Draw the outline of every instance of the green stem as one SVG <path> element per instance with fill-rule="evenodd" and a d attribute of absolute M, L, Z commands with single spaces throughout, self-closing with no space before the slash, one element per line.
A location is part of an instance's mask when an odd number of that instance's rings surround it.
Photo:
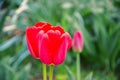
<path fill-rule="evenodd" d="M 77 53 L 76 55 L 77 59 L 76 61 L 77 73 L 77 80 L 80 80 L 81 75 L 80 74 L 80 56 L 79 55 L 81 54 Z"/>
<path fill-rule="evenodd" d="M 50 65 L 50 69 L 49 76 L 49 80 L 53 80 L 53 65 Z"/>
<path fill-rule="evenodd" d="M 46 70 L 46 64 L 43 63 L 43 80 L 47 80 L 46 77 L 47 77 Z"/>

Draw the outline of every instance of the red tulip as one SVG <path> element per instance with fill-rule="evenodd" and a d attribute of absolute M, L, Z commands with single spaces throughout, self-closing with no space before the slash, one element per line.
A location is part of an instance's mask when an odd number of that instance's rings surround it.
<path fill-rule="evenodd" d="M 77 30 L 74 34 L 74 36 L 72 46 L 73 50 L 78 52 L 82 52 L 84 46 L 84 42 L 82 33 L 78 31 Z"/>
<path fill-rule="evenodd" d="M 71 46 L 72 41 L 70 36 L 67 32 L 63 32 L 65 31 L 59 26 L 55 26 L 55 27 L 48 23 L 44 22 L 40 22 L 36 23 L 33 27 L 30 27 L 26 29 L 26 35 L 27 45 L 30 52 L 33 57 L 36 58 L 40 59 L 44 64 L 51 65 L 51 64 L 56 65 L 61 64 L 64 60 L 66 56 L 67 51 Z"/>

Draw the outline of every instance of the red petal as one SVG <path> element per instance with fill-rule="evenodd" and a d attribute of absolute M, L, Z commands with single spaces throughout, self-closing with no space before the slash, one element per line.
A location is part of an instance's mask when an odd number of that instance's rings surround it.
<path fill-rule="evenodd" d="M 64 33 L 64 29 L 63 28 L 59 26 L 56 26 L 51 29 L 53 30 L 59 30 L 61 33 L 62 35 Z"/>
<path fill-rule="evenodd" d="M 69 34 L 68 33 L 64 33 L 61 37 L 61 39 L 60 37 L 61 42 L 59 46 L 59 48 L 56 54 L 55 53 L 54 61 L 55 66 L 56 65 L 61 64 L 64 60 L 66 56 L 67 50 L 71 47 L 72 41 L 72 40 Z"/>
<path fill-rule="evenodd" d="M 66 56 L 67 50 L 67 44 L 65 39 L 64 37 L 60 45 L 59 44 L 59 48 L 58 51 L 54 54 L 54 58 L 53 62 L 56 66 L 57 65 L 61 64 L 64 60 Z"/>
<path fill-rule="evenodd" d="M 70 35 L 68 35 L 70 34 L 66 32 L 66 33 L 62 35 L 63 37 L 65 35 L 66 38 L 68 43 L 68 47 L 67 50 L 69 50 L 72 44 L 72 39 Z"/>
<path fill-rule="evenodd" d="M 39 58 L 38 49 L 38 39 L 37 35 L 39 31 L 39 29 L 34 27 L 30 27 L 32 28 L 26 28 L 26 37 L 28 48 L 31 54 L 34 58 Z"/>
<path fill-rule="evenodd" d="M 47 23 L 43 26 L 42 31 L 43 29 L 45 33 L 46 32 L 52 28 L 52 25 Z"/>
<path fill-rule="evenodd" d="M 39 41 L 39 50 L 40 60 L 44 63 L 50 65 L 51 64 L 55 64 L 53 63 L 53 59 L 55 55 L 55 54 L 57 51 L 59 47 L 60 43 L 60 32 L 58 30 L 54 31 L 53 30 L 49 30 L 46 34 L 44 34 L 41 41 Z"/>
<path fill-rule="evenodd" d="M 39 39 L 42 39 L 40 40 L 39 41 L 39 55 L 41 62 L 45 63 L 43 64 L 48 64 L 48 65 L 52 63 L 52 57 L 49 56 L 51 56 L 47 48 L 47 45 L 49 41 L 49 38 L 47 34 L 43 34 L 43 36 L 39 36 Z"/>
<path fill-rule="evenodd" d="M 43 29 L 45 33 L 46 32 L 52 28 L 52 25 L 46 22 L 37 22 L 34 26 L 41 29 L 42 31 Z"/>
<path fill-rule="evenodd" d="M 46 22 L 38 22 L 33 26 L 40 27 L 46 24 Z"/>
<path fill-rule="evenodd" d="M 27 37 L 26 39 L 28 47 L 29 50 L 31 55 L 35 58 L 39 58 L 38 57 L 35 52 L 34 52 L 29 40 L 28 39 Z"/>
<path fill-rule="evenodd" d="M 69 43 L 68 40 L 69 42 L 68 38 L 69 36 L 66 32 L 63 36 L 62 38 L 61 35 L 60 31 L 56 30 L 57 31 L 49 30 L 48 32 L 43 35 L 41 40 L 39 42 L 39 54 L 40 60 L 44 63 L 49 65 L 52 64 L 56 65 L 61 64 L 64 60 L 66 56 L 66 54 L 68 47 Z"/>

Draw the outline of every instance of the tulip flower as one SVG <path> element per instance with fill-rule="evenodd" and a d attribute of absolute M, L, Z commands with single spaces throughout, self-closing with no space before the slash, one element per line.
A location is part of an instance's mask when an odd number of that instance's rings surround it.
<path fill-rule="evenodd" d="M 70 35 L 66 32 L 59 26 L 55 26 L 55 27 L 48 23 L 43 22 L 39 22 L 37 23 L 32 27 L 27 28 L 26 31 L 26 37 L 28 48 L 31 54 L 34 58 L 37 58 L 41 60 L 41 62 L 45 63 L 43 64 L 52 65 L 50 64 L 56 65 L 61 64 L 64 60 L 66 56 L 67 50 L 70 48 L 72 40 L 71 39 Z"/>
<path fill-rule="evenodd" d="M 79 53 L 82 52 L 84 44 L 84 42 L 83 37 L 81 32 L 77 31 L 74 33 L 73 43 L 72 41 L 72 46 L 73 50 L 77 53 L 76 56 L 77 60 L 76 61 L 76 68 L 77 70 L 76 69 L 77 75 L 77 80 L 80 80 L 80 57 Z"/>
<path fill-rule="evenodd" d="M 46 31 L 51 28 L 51 25 L 47 23 L 41 22 L 36 23 L 33 27 L 27 27 L 26 30 L 26 37 L 28 49 L 30 53 L 34 58 L 39 59 L 39 50 L 38 46 L 39 40 L 38 41 L 39 30 L 40 32 L 43 28 L 44 31 Z"/>
<path fill-rule="evenodd" d="M 69 34 L 70 33 L 65 32 L 60 26 L 52 26 L 51 24 L 44 22 L 40 22 L 36 23 L 33 27 L 28 27 L 26 30 L 26 35 L 27 45 L 31 55 L 35 58 L 38 59 L 40 59 L 41 62 L 48 65 L 53 65 L 51 66 L 55 65 L 56 66 L 62 63 L 64 60 L 66 56 L 66 54 L 68 50 L 71 46 L 72 42 L 71 37 Z"/>
<path fill-rule="evenodd" d="M 74 34 L 73 42 L 72 46 L 73 50 L 78 52 L 82 52 L 84 46 L 84 42 L 82 33 L 78 31 L 77 30 Z"/>

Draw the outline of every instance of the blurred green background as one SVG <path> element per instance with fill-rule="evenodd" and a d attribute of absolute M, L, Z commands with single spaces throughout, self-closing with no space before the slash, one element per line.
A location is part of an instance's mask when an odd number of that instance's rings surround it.
<path fill-rule="evenodd" d="M 43 21 L 48 22 L 54 25 L 60 25 L 73 36 L 74 31 L 79 30 L 83 33 L 84 37 L 85 44 L 83 52 L 81 54 L 81 70 L 82 80 L 120 80 L 120 0 L 0 0 L 0 80 L 42 80 L 42 66 L 40 61 L 35 59 L 29 55 L 29 53 L 27 49 L 25 38 L 25 30 L 27 26 L 31 26 L 35 24 L 35 23 L 39 21 Z M 67 57 L 64 63 L 54 68 L 54 76 L 55 80 L 76 80 L 76 54 L 71 50 L 67 53 Z"/>

